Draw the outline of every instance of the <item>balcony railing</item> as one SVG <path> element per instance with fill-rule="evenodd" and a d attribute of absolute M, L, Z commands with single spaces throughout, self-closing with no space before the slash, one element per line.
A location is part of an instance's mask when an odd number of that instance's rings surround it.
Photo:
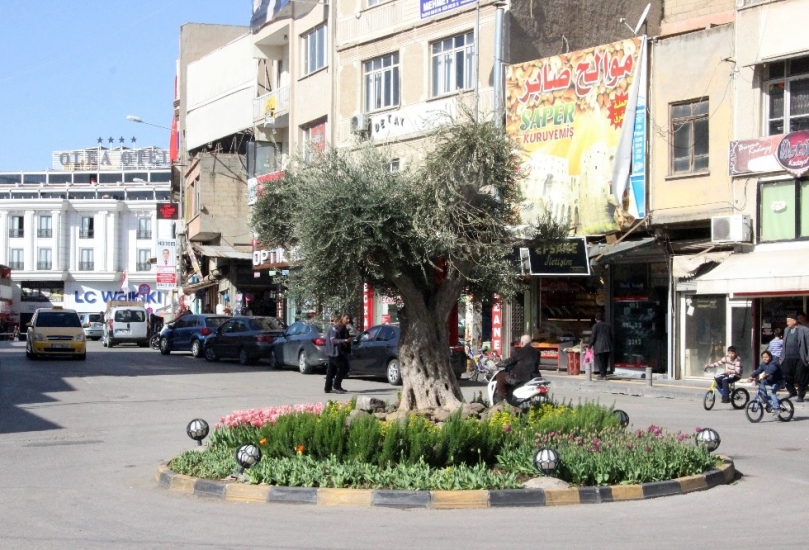
<path fill-rule="evenodd" d="M 22 228 L 10 228 L 9 231 L 9 237 L 12 238 L 20 238 L 24 237 L 24 229 Z"/>
<path fill-rule="evenodd" d="M 138 230 L 137 233 L 137 239 L 141 239 L 145 240 L 152 239 L 152 231 L 150 230 Z"/>
<path fill-rule="evenodd" d="M 52 268 L 52 262 L 48 261 L 40 261 L 38 262 L 37 263 L 37 270 L 51 270 Z"/>
<path fill-rule="evenodd" d="M 23 270 L 24 266 L 23 262 L 17 262 L 13 261 L 9 263 L 9 265 L 10 269 L 15 270 Z"/>
<path fill-rule="evenodd" d="M 151 269 L 151 263 L 145 262 L 147 263 L 137 263 L 136 266 L 137 271 L 150 271 Z"/>
<path fill-rule="evenodd" d="M 51 238 L 52 236 L 52 229 L 38 229 L 37 232 L 37 237 L 40 238 Z"/>
<path fill-rule="evenodd" d="M 94 238 L 94 230 L 90 229 L 81 229 L 79 237 L 82 239 L 90 239 Z"/>
<path fill-rule="evenodd" d="M 94 262 L 80 262 L 79 265 L 79 271 L 93 271 L 94 269 Z"/>
<path fill-rule="evenodd" d="M 284 115 L 288 114 L 290 105 L 290 93 L 289 86 L 284 86 L 254 99 L 254 123 L 258 124 L 263 123 L 272 124 L 274 120 Z"/>

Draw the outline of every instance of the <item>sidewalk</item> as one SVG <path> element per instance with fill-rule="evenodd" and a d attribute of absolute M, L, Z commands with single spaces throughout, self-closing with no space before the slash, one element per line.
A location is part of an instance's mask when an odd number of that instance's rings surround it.
<path fill-rule="evenodd" d="M 711 385 L 712 379 L 698 380 L 672 380 L 654 377 L 650 387 L 647 380 L 623 378 L 612 375 L 607 377 L 607 380 L 599 381 L 595 375 L 592 381 L 587 381 L 587 374 L 569 375 L 564 371 L 542 370 L 542 376 L 551 382 L 551 393 L 555 388 L 583 393 L 601 394 L 616 394 L 643 397 L 652 397 L 701 401 Z M 737 381 L 737 387 L 745 387 L 752 395 L 755 391 L 752 384 Z"/>

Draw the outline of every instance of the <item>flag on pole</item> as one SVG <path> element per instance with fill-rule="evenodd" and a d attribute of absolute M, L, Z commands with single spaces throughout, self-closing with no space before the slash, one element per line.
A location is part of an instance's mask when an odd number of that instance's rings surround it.
<path fill-rule="evenodd" d="M 121 287 L 120 287 L 124 292 L 128 292 L 128 281 L 127 272 L 128 271 L 124 270 L 122 276 Z"/>

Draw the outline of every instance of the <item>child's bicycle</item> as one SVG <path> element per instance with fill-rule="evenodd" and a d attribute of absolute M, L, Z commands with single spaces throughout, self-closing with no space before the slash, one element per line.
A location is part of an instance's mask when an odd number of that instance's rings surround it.
<path fill-rule="evenodd" d="M 743 388 L 735 388 L 735 382 L 731 382 L 728 389 L 730 394 L 730 402 L 733 408 L 738 410 L 744 408 L 748 403 L 750 399 L 749 392 Z M 711 386 L 704 396 L 703 405 L 705 410 L 711 410 L 715 404 L 717 395 L 721 395 L 717 380 L 714 378 Z"/>
<path fill-rule="evenodd" d="M 753 423 L 761 422 L 764 412 L 773 412 L 769 395 L 768 396 L 765 383 L 759 383 L 759 388 L 755 396 L 746 407 L 746 415 L 749 421 Z M 779 412 L 778 417 L 780 421 L 787 422 L 793 418 L 794 412 L 794 407 L 789 397 L 779 399 Z"/>
<path fill-rule="evenodd" d="M 465 351 L 467 356 L 472 362 L 472 370 L 469 376 L 469 380 L 473 381 L 477 381 L 482 377 L 484 381 L 488 382 L 497 370 L 495 365 L 500 358 L 496 353 L 491 352 L 487 353 L 481 352 L 475 352 L 469 345 L 465 345 Z"/>

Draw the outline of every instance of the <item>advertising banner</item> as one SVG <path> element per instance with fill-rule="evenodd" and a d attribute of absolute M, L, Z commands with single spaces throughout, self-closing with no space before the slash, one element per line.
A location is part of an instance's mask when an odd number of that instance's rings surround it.
<path fill-rule="evenodd" d="M 796 177 L 800 177 L 809 170 L 809 131 L 805 130 L 801 130 L 786 134 L 779 143 L 776 154 L 776 158 L 780 166 Z"/>
<path fill-rule="evenodd" d="M 248 195 L 247 204 L 250 206 L 254 205 L 257 201 L 263 190 L 263 186 L 267 183 L 281 179 L 285 176 L 285 171 L 278 171 L 251 178 L 248 178 Z"/>
<path fill-rule="evenodd" d="M 775 155 L 778 145 L 785 136 L 782 134 L 753 139 L 732 141 L 729 144 L 729 176 L 740 176 L 759 173 L 775 172 L 781 170 Z"/>
<path fill-rule="evenodd" d="M 547 211 L 557 222 L 571 225 L 576 235 L 600 234 L 626 227 L 645 213 L 646 96 L 645 63 L 646 37 L 637 37 L 610 44 L 506 67 L 506 116 L 507 132 L 520 146 L 525 177 L 521 184 L 524 200 L 519 213 L 524 223 L 531 223 Z M 635 176 L 631 185 L 629 176 Z"/>
<path fill-rule="evenodd" d="M 159 239 L 157 242 L 156 289 L 161 290 L 169 290 L 177 287 L 176 272 L 176 240 L 169 240 Z"/>
<path fill-rule="evenodd" d="M 450 11 L 469 4 L 474 4 L 475 0 L 420 0 L 420 17 L 423 19 Z"/>
<path fill-rule="evenodd" d="M 535 249 L 520 248 L 520 258 L 523 274 L 527 275 L 550 276 L 590 276 L 590 266 L 585 237 L 575 237 L 562 242 L 545 245 Z"/>

